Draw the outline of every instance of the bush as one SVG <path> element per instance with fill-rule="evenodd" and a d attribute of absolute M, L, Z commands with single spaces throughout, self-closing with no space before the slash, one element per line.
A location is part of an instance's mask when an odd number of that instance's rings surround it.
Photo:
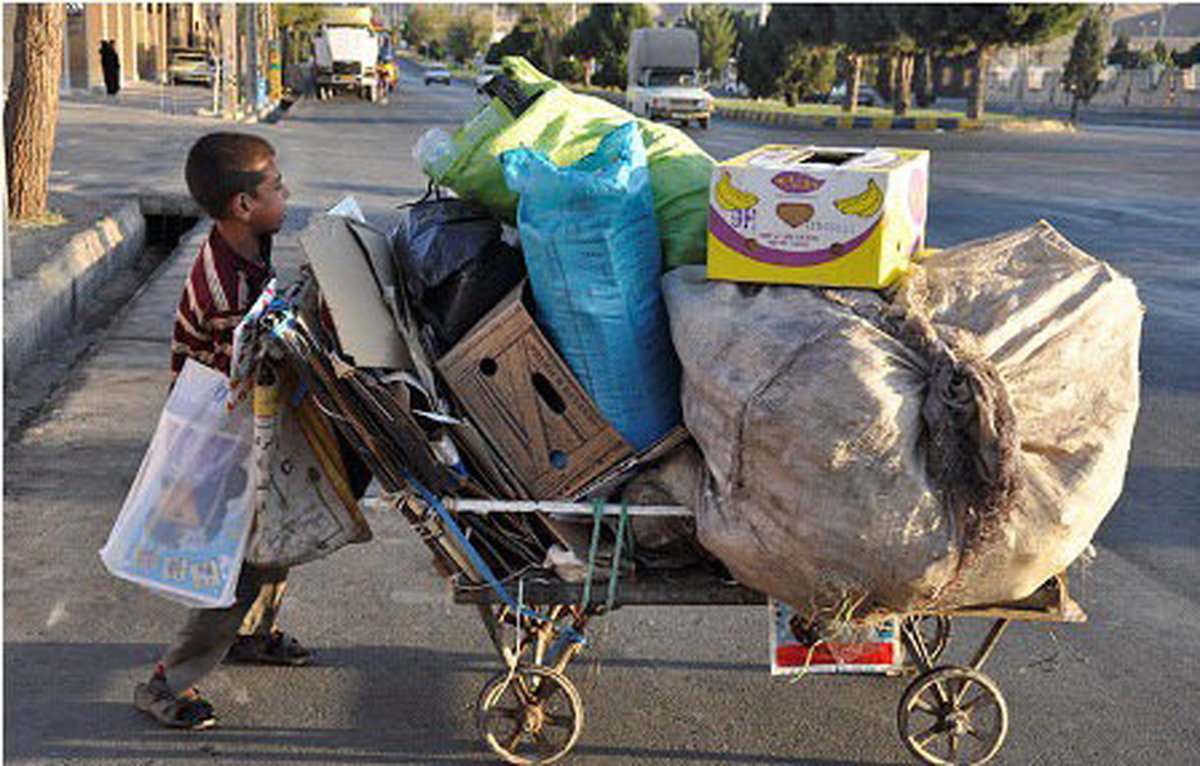
<path fill-rule="evenodd" d="M 584 66 L 579 60 L 573 59 L 563 59 L 557 62 L 551 75 L 559 81 L 576 83 L 584 81 Z"/>

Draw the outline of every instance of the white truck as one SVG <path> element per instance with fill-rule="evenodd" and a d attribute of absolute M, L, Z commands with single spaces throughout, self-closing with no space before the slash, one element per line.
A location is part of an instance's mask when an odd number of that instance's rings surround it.
<path fill-rule="evenodd" d="M 377 70 L 379 43 L 371 24 L 371 8 L 367 6 L 324 6 L 318 28 L 313 37 L 318 95 L 324 100 L 338 91 L 349 91 L 374 102 L 381 97 L 381 88 Z"/>
<path fill-rule="evenodd" d="M 685 126 L 693 119 L 702 128 L 707 129 L 713 108 L 713 97 L 703 88 L 699 70 L 700 56 L 699 38 L 693 29 L 681 27 L 651 27 L 633 30 L 628 58 L 628 74 L 626 94 L 628 109 L 637 115 L 651 119 L 678 120 Z"/>

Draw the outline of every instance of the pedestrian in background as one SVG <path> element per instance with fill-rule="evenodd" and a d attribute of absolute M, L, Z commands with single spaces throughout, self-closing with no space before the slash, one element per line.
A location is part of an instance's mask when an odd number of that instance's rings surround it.
<path fill-rule="evenodd" d="M 116 95 L 120 88 L 120 62 L 114 40 L 101 40 L 99 52 L 107 95 Z"/>

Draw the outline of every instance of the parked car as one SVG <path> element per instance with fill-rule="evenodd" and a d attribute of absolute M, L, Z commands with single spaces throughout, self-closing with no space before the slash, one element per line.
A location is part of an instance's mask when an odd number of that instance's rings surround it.
<path fill-rule="evenodd" d="M 435 64 L 427 67 L 424 71 L 424 84 L 427 86 L 433 83 L 440 83 L 446 85 L 450 85 L 452 80 L 450 73 L 444 66 Z"/>
<path fill-rule="evenodd" d="M 496 75 L 502 73 L 503 69 L 500 65 L 490 64 L 484 64 L 479 69 L 476 76 L 475 81 L 476 88 L 481 88 Z"/>
<path fill-rule="evenodd" d="M 887 102 L 877 90 L 870 85 L 859 84 L 857 103 L 861 106 L 884 106 Z M 843 83 L 838 83 L 832 87 L 826 98 L 826 102 L 839 104 L 843 102 L 847 85 Z"/>
<path fill-rule="evenodd" d="M 168 79 L 171 84 L 184 83 L 196 83 L 208 86 L 212 85 L 215 79 L 215 65 L 212 59 L 204 49 L 176 49 L 171 52 L 168 67 Z"/>

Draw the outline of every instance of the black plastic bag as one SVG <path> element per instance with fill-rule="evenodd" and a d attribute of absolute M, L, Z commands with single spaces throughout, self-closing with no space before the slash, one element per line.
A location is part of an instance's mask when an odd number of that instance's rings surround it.
<path fill-rule="evenodd" d="M 518 249 L 504 242 L 502 224 L 483 207 L 468 200 L 441 197 L 433 193 L 409 207 L 407 217 L 395 231 L 393 248 L 418 317 L 432 332 L 436 354 L 444 353 L 521 281 L 525 274 L 524 261 Z"/>

